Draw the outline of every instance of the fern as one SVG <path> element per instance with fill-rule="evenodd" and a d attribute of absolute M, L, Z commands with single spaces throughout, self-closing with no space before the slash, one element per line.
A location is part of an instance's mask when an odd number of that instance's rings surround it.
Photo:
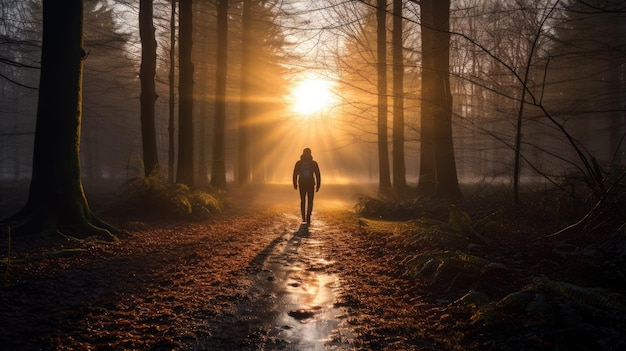
<path fill-rule="evenodd" d="M 518 291 L 509 294 L 497 302 L 496 303 L 496 308 L 504 310 L 515 311 L 524 311 L 531 302 L 533 298 L 533 294 L 527 291 Z"/>
<path fill-rule="evenodd" d="M 449 210 L 449 218 L 447 223 L 423 218 L 415 221 L 410 221 L 406 222 L 402 225 L 396 225 L 398 232 L 407 237 L 407 244 L 412 245 L 418 245 L 432 247 L 447 248 L 456 247 L 459 249 L 466 247 L 468 242 L 484 245 L 489 245 L 492 241 L 482 234 L 483 228 L 478 229 L 478 225 L 474 224 L 468 214 L 462 211 L 457 206 L 452 206 Z M 494 231 L 490 227 L 488 232 Z"/>
<path fill-rule="evenodd" d="M 479 233 L 472 222 L 471 217 L 465 212 L 461 210 L 456 206 L 452 205 L 449 211 L 449 225 L 452 230 L 457 233 L 462 235 L 471 240 L 480 242 L 482 244 L 490 244 L 490 240 L 485 237 Z"/>
<path fill-rule="evenodd" d="M 551 280 L 545 277 L 538 277 L 521 291 L 511 293 L 495 303 L 495 309 L 504 312 L 510 312 L 525 313 L 544 323 L 561 323 L 564 330 L 575 331 L 586 330 L 585 322 L 591 316 L 600 316 L 604 319 L 610 319 L 618 312 L 626 312 L 624 296 L 598 288 L 587 288 L 568 283 Z"/>
<path fill-rule="evenodd" d="M 432 220 L 420 219 L 421 220 L 407 222 L 403 225 L 397 227 L 396 233 L 405 238 L 405 241 L 408 246 L 447 249 L 455 248 L 460 249 L 466 247 L 466 242 L 459 240 L 459 234 L 450 230 L 445 223 Z M 464 237 L 460 239 L 466 239 Z"/>
<path fill-rule="evenodd" d="M 490 302 L 490 298 L 486 294 L 475 290 L 471 290 L 460 298 L 455 301 L 454 300 L 454 304 L 464 307 L 468 307 L 477 308 L 482 307 L 486 305 Z"/>
<path fill-rule="evenodd" d="M 449 281 L 453 282 L 458 277 L 465 279 L 480 277 L 486 270 L 486 267 L 492 262 L 476 256 L 461 252 L 439 252 L 435 253 L 415 255 L 404 260 L 407 267 L 407 273 L 419 278 L 431 280 L 435 282 Z"/>
<path fill-rule="evenodd" d="M 213 214 L 222 213 L 222 206 L 219 200 L 213 196 L 207 193 L 199 191 L 195 191 L 190 195 L 191 213 L 197 218 L 204 219 L 208 218 Z"/>
<path fill-rule="evenodd" d="M 489 296 L 479 291 L 471 290 L 463 296 L 452 303 L 458 307 L 473 313 L 470 319 L 471 324 L 475 324 L 490 325 L 496 322 L 496 318 L 495 309 L 493 303 L 491 303 Z"/>
<path fill-rule="evenodd" d="M 554 281 L 544 277 L 540 277 L 535 279 L 526 289 L 536 292 L 543 293 L 558 297 L 563 297 L 583 305 L 588 305 L 600 309 L 626 312 L 626 300 L 624 296 L 620 294 L 610 292 L 605 289 L 597 288 L 587 288 L 564 282 Z"/>
<path fill-rule="evenodd" d="M 222 204 L 220 200 L 211 194 L 197 190 L 191 190 L 189 186 L 179 183 L 173 184 L 169 184 L 162 179 L 156 171 L 152 174 L 146 177 L 139 177 L 129 180 L 126 184 L 127 190 L 125 194 L 130 204 L 147 213 L 163 215 L 171 214 L 185 218 L 198 219 L 208 219 L 212 214 L 221 213 L 222 209 Z"/>
<path fill-rule="evenodd" d="M 472 222 L 470 217 L 467 213 L 460 210 L 457 206 L 451 205 L 449 212 L 449 224 L 452 229 L 458 232 L 469 232 L 474 230 L 472 227 Z"/>

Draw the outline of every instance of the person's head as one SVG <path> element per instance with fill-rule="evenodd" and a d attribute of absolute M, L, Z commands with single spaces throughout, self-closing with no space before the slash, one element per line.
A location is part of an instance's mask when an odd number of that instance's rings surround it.
<path fill-rule="evenodd" d="M 311 155 L 311 149 L 307 147 L 308 148 L 304 148 L 303 151 L 303 155 Z"/>

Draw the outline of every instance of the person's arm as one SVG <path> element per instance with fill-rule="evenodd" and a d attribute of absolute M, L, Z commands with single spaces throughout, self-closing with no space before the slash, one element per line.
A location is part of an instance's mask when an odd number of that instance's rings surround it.
<path fill-rule="evenodd" d="M 299 171 L 300 161 L 297 161 L 294 167 L 293 176 L 292 178 L 293 184 L 294 189 L 297 189 L 297 179 Z"/>
<path fill-rule="evenodd" d="M 316 161 L 315 164 L 315 168 L 316 186 L 316 192 L 319 191 L 321 184 L 321 173 L 319 169 L 319 166 Z"/>

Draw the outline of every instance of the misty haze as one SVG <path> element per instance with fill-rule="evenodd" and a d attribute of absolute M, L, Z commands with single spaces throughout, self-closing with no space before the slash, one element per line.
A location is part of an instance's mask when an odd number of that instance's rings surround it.
<path fill-rule="evenodd" d="M 51 0 L 0 0 L 0 345 L 8 350 L 626 350 L 626 7 L 619 0 L 138 0 L 67 0 L 62 7 Z"/>

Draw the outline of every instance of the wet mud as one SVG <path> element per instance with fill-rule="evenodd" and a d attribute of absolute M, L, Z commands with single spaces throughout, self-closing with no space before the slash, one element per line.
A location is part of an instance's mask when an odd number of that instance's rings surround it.
<path fill-rule="evenodd" d="M 335 306 L 341 287 L 340 277 L 335 274 L 329 273 L 329 269 L 335 262 L 326 258 L 321 248 L 329 244 L 317 239 L 319 233 L 328 229 L 325 220 L 314 220 L 310 226 L 304 224 L 294 225 L 298 220 L 296 216 L 284 213 L 271 230 L 277 236 L 268 246 L 255 257 L 250 268 L 251 288 L 248 294 L 249 298 L 236 304 L 236 321 L 224 325 L 222 331 L 221 347 L 228 345 L 235 348 L 249 347 L 253 344 L 261 349 L 308 350 L 326 350 L 349 349 L 353 335 L 347 321 L 347 314 L 344 308 Z"/>

